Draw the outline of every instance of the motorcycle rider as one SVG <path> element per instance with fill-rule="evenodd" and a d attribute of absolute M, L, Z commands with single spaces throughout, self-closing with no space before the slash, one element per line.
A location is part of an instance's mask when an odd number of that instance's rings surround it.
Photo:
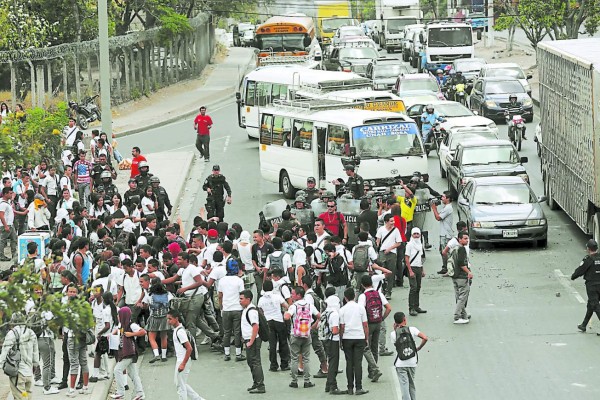
<path fill-rule="evenodd" d="M 422 129 L 422 135 L 423 143 L 426 143 L 430 132 L 435 122 L 442 122 L 443 118 L 439 114 L 435 112 L 433 104 L 427 104 L 425 112 L 421 115 Z"/>
<path fill-rule="evenodd" d="M 114 195 L 118 193 L 117 187 L 113 184 L 112 179 L 111 173 L 108 171 L 103 171 L 100 176 L 101 180 L 101 184 L 97 186 L 103 186 L 105 191 L 104 197 L 106 205 L 112 205 L 112 200 Z"/>
<path fill-rule="evenodd" d="M 129 188 L 124 194 L 123 197 L 123 201 L 127 208 L 130 209 L 134 202 L 131 200 L 134 198 L 136 199 L 135 204 L 139 204 L 140 200 L 144 195 L 143 191 L 140 189 L 138 187 L 137 181 L 132 178 L 128 180 Z"/>
<path fill-rule="evenodd" d="M 514 135 L 514 131 L 516 127 L 511 118 L 515 115 L 524 115 L 524 110 L 521 104 L 518 103 L 516 94 L 509 94 L 509 103 L 505 112 L 505 117 L 509 126 L 509 139 Z M 523 124 L 522 137 L 523 140 L 527 140 L 525 135 L 526 131 L 526 126 Z"/>
<path fill-rule="evenodd" d="M 137 181 L 137 187 L 144 193 L 146 189 L 150 184 L 150 178 L 154 175 L 149 172 L 149 165 L 147 161 L 139 161 L 138 167 L 140 174 L 133 178 Z"/>
<path fill-rule="evenodd" d="M 442 69 L 437 69 L 436 72 L 436 79 L 437 83 L 441 90 L 444 88 L 447 82 L 447 77 Z"/>
<path fill-rule="evenodd" d="M 165 220 L 167 215 L 171 216 L 172 209 L 172 205 L 169 198 L 168 194 L 164 187 L 160 186 L 160 180 L 157 176 L 153 176 L 149 179 L 152 186 L 154 195 L 156 196 L 158 203 L 158 207 L 156 211 L 158 222 Z M 165 214 L 165 205 L 168 211 Z"/>
<path fill-rule="evenodd" d="M 208 213 L 207 217 L 210 218 L 217 216 L 220 222 L 224 220 L 224 208 L 225 204 L 224 195 L 226 191 L 228 197 L 226 198 L 227 204 L 231 204 L 232 200 L 231 198 L 232 192 L 230 187 L 224 175 L 220 175 L 220 166 L 215 164 L 212 168 L 212 174 L 207 177 L 203 185 L 203 190 L 207 192 L 207 206 L 210 204 L 211 206 L 207 208 Z"/>
<path fill-rule="evenodd" d="M 448 97 L 454 101 L 458 101 L 458 99 L 456 99 L 456 91 L 455 86 L 461 84 L 465 86 L 466 88 L 467 83 L 467 79 L 463 76 L 462 71 L 458 70 L 452 78 L 447 82 L 448 90 Z"/>
<path fill-rule="evenodd" d="M 349 164 L 345 164 L 345 171 L 348 178 L 347 182 L 343 185 L 343 181 L 338 180 L 334 180 L 333 183 L 336 187 L 337 191 L 342 193 L 351 194 L 354 199 L 359 199 L 363 195 L 364 191 L 364 181 L 362 177 L 355 172 L 355 165 Z M 343 189 L 337 187 L 342 185 Z"/>

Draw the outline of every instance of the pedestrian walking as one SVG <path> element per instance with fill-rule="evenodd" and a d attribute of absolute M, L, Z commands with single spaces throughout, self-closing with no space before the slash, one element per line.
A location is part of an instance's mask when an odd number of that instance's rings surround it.
<path fill-rule="evenodd" d="M 84 336 L 82 337 L 81 333 L 75 332 L 71 329 L 63 328 L 63 332 L 67 335 L 67 348 L 70 367 L 69 376 L 69 389 L 66 395 L 68 397 L 75 397 L 77 393 L 76 394 L 75 388 L 78 375 L 79 373 L 83 378 L 83 387 L 79 391 L 80 394 L 91 394 L 91 391 L 88 386 L 89 380 L 89 370 L 86 351 L 87 349 Z M 75 299 L 79 296 L 79 291 L 77 286 L 70 284 L 67 290 L 67 296 L 69 302 Z"/>
<path fill-rule="evenodd" d="M 326 308 L 321 315 L 318 330 L 319 338 L 322 342 L 327 354 L 328 371 L 327 372 L 327 379 L 325 387 L 325 391 L 333 395 L 344 394 L 338 389 L 337 378 L 337 374 L 339 366 L 340 341 L 339 330 L 339 312 L 341 303 L 333 287 L 325 289 L 326 302 Z"/>
<path fill-rule="evenodd" d="M 174 374 L 174 379 L 177 389 L 179 400 L 204 400 L 187 382 L 190 374 L 191 367 L 188 363 L 194 350 L 188 338 L 185 328 L 181 323 L 181 313 L 177 310 L 170 310 L 167 315 L 168 324 L 173 328 L 173 341 L 176 358 L 176 362 Z"/>
<path fill-rule="evenodd" d="M 224 221 L 224 210 L 225 202 L 230 205 L 232 202 L 232 191 L 224 175 L 221 175 L 219 165 L 214 165 L 212 168 L 212 174 L 205 179 L 202 189 L 207 192 L 207 217 L 209 218 L 218 217 L 220 222 Z M 225 192 L 227 196 L 225 200 Z"/>
<path fill-rule="evenodd" d="M 134 178 L 138 175 L 140 174 L 139 167 L 139 163 L 143 161 L 146 162 L 147 160 L 141 153 L 140 147 L 134 146 L 131 153 L 132 155 L 131 169 L 130 178 Z"/>
<path fill-rule="evenodd" d="M 199 110 L 200 113 L 195 117 L 194 124 L 194 128 L 197 132 L 196 147 L 200 153 L 200 157 L 205 159 L 205 162 L 209 162 L 210 158 L 210 131 L 213 125 L 213 122 L 210 116 L 206 115 L 206 107 L 202 106 Z"/>
<path fill-rule="evenodd" d="M 587 309 L 583 322 L 577 327 L 581 332 L 585 332 L 588 324 L 594 312 L 600 320 L 600 254 L 598 254 L 598 244 L 595 240 L 591 239 L 586 243 L 586 249 L 588 254 L 581 262 L 578 268 L 573 273 L 570 279 L 574 280 L 580 277 L 584 278 L 586 286 L 586 290 L 588 298 Z"/>
<path fill-rule="evenodd" d="M 456 306 L 454 316 L 454 324 L 466 324 L 470 322 L 470 315 L 467 314 L 466 308 L 468 301 L 473 274 L 470 270 L 468 256 L 465 246 L 468 245 L 469 239 L 468 233 L 463 231 L 458 234 L 459 247 L 454 250 L 450 253 L 449 257 L 453 257 L 452 262 L 454 271 L 452 278 L 455 292 Z"/>
<path fill-rule="evenodd" d="M 290 345 L 292 364 L 291 372 L 292 380 L 289 386 L 293 388 L 298 388 L 298 375 L 299 355 L 301 355 L 304 366 L 303 374 L 304 378 L 304 389 L 316 386 L 311 382 L 310 367 L 311 329 L 317 327 L 317 323 L 320 318 L 320 314 L 315 307 L 310 305 L 305 299 L 305 292 L 302 287 L 298 286 L 292 290 L 292 297 L 294 302 L 284 314 L 284 319 L 291 322 L 291 328 Z M 313 317 L 316 319 L 313 324 Z"/>
<path fill-rule="evenodd" d="M 126 369 L 134 384 L 134 396 L 131 400 L 143 400 L 145 396 L 137 365 L 138 353 L 135 337 L 142 337 L 146 335 L 146 331 L 137 324 L 132 321 L 132 314 L 129 307 L 121 307 L 118 312 L 118 318 L 119 322 L 118 331 L 120 344 L 118 349 L 116 358 L 117 362 L 114 369 L 114 376 L 116 384 L 116 393 L 110 396 L 113 400 L 119 400 L 124 399 L 127 382 L 127 375 L 122 374 Z"/>
<path fill-rule="evenodd" d="M 416 400 L 415 378 L 418 361 L 418 353 L 424 346 L 428 340 L 426 335 L 415 327 L 408 326 L 405 314 L 397 311 L 394 315 L 394 328 L 390 335 L 391 340 L 395 345 L 398 353 L 394 363 L 400 386 L 402 396 L 402 400 Z M 421 339 L 419 346 L 415 346 L 417 337 Z"/>
<path fill-rule="evenodd" d="M 394 276 L 396 275 L 397 265 L 397 248 L 402 245 L 402 239 L 399 230 L 395 227 L 393 215 L 391 213 L 384 216 L 384 226 L 378 229 L 376 236 L 377 244 L 379 249 L 378 264 L 393 272 L 390 279 L 388 279 L 387 286 L 385 290 L 386 299 L 391 299 L 392 292 L 392 288 L 394 284 Z"/>
<path fill-rule="evenodd" d="M 269 371 L 273 372 L 277 372 L 280 366 L 282 371 L 290 370 L 290 351 L 288 341 L 289 332 L 286 330 L 286 326 L 283 320 L 282 307 L 287 310 L 288 304 L 280 294 L 273 291 L 273 283 L 270 279 L 263 283 L 263 289 L 264 293 L 258 301 L 258 307 L 262 309 L 269 326 L 269 358 L 270 364 Z M 281 360 L 278 364 L 277 356 L 278 352 Z"/>
<path fill-rule="evenodd" d="M 153 358 L 149 363 L 154 363 L 160 360 L 163 362 L 167 361 L 168 334 L 169 328 L 167 314 L 169 310 L 169 301 L 172 297 L 161 281 L 162 273 L 155 270 L 150 274 L 157 275 L 151 279 L 151 285 L 148 290 L 149 304 L 149 317 L 146 323 L 146 329 L 148 332 L 148 339 L 153 352 Z M 160 339 L 160 354 L 159 351 L 159 344 L 156 339 Z M 158 261 L 152 258 L 150 262 Z"/>
<path fill-rule="evenodd" d="M 251 394 L 262 394 L 266 392 L 264 381 L 264 377 L 261 360 L 260 350 L 262 341 L 258 335 L 260 319 L 258 309 L 252 303 L 253 296 L 251 291 L 246 289 L 239 294 L 239 301 L 243 309 L 241 320 L 241 325 L 242 337 L 246 345 L 247 363 L 252 374 L 253 384 L 247 391 Z"/>
<path fill-rule="evenodd" d="M 12 187 L 4 187 L 2 190 L 2 198 L 0 201 L 0 221 L 2 224 L 2 228 L 0 232 L 0 261 L 9 261 L 17 258 L 17 234 L 14 225 L 14 212 L 12 202 L 12 198 L 14 194 Z M 11 257 L 6 257 L 4 252 L 7 242 L 10 244 L 11 252 Z"/>
<path fill-rule="evenodd" d="M 316 378 L 326 378 L 328 374 L 327 354 L 323 344 L 318 335 L 318 326 L 317 326 L 311 330 L 311 345 L 318 358 L 320 365 L 320 370 L 313 376 Z M 312 288 L 313 286 L 313 279 L 309 276 L 305 274 L 300 281 L 302 287 L 305 291 L 305 297 L 307 303 L 315 307 L 319 312 L 323 312 L 322 299 L 316 294 Z"/>
<path fill-rule="evenodd" d="M 441 197 L 441 204 L 442 208 L 438 211 L 438 206 L 436 202 L 431 202 L 431 208 L 437 221 L 440 221 L 440 234 L 439 232 L 440 239 L 439 250 L 442 255 L 442 269 L 437 273 L 442 275 L 447 273 L 447 257 L 444 257 L 443 251 L 448 243 L 453 238 L 453 212 L 451 192 L 445 191 Z"/>
<path fill-rule="evenodd" d="M 425 275 L 425 271 L 423 265 L 423 259 L 424 251 L 421 239 L 421 230 L 417 227 L 413 227 L 411 231 L 411 238 L 406 247 L 405 256 L 405 263 L 408 271 L 410 288 L 408 300 L 409 310 L 409 314 L 412 316 L 416 316 L 420 313 L 426 313 L 426 310 L 420 308 L 420 301 L 419 297 L 422 279 Z"/>
<path fill-rule="evenodd" d="M 362 359 L 369 335 L 367 314 L 365 308 L 355 302 L 355 293 L 354 289 L 350 287 L 345 290 L 344 295 L 346 303 L 340 310 L 339 314 L 340 318 L 340 338 L 346 361 L 347 390 L 343 394 L 356 395 L 363 395 L 369 392 L 363 388 L 362 381 Z"/>
<path fill-rule="evenodd" d="M 86 151 L 81 149 L 78 153 L 79 160 L 75 162 L 73 167 L 74 175 L 74 179 L 77 184 L 77 189 L 79 196 L 79 203 L 85 208 L 89 208 L 90 204 L 89 197 L 93 189 L 93 182 L 91 176 L 93 167 L 92 163 L 86 160 Z"/>

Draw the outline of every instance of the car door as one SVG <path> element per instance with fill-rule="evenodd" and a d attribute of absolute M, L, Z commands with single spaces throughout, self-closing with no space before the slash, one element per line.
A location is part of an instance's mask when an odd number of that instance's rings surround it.
<path fill-rule="evenodd" d="M 473 196 L 475 184 L 471 180 L 461 192 L 458 196 L 457 207 L 459 220 L 464 221 L 472 221 L 470 208 L 472 205 Z"/>
<path fill-rule="evenodd" d="M 456 187 L 456 183 L 460 174 L 460 158 L 462 152 L 460 148 L 457 148 L 454 157 L 450 160 L 453 162 L 458 160 L 459 166 L 453 166 L 452 163 L 448 166 L 447 174 L 448 176 L 449 188 L 454 187 L 458 193 L 458 187 Z"/>
<path fill-rule="evenodd" d="M 407 110 L 407 114 L 410 118 L 414 119 L 419 129 L 420 132 L 422 124 L 421 121 L 421 116 L 423 112 L 423 107 L 425 106 L 421 104 L 417 104 L 412 106 Z"/>
<path fill-rule="evenodd" d="M 471 111 L 472 110 L 478 111 L 480 109 L 483 102 L 483 81 L 477 80 L 474 84 L 473 89 L 469 98 L 469 103 Z"/>

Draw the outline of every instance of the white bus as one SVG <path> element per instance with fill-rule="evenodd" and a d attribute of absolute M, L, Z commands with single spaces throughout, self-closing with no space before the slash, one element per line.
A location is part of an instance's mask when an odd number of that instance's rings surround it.
<path fill-rule="evenodd" d="M 317 178 L 321 186 L 333 191 L 335 190 L 332 180 L 345 177 L 343 159 L 354 155 L 360 158 L 360 164 L 357 171 L 365 180 L 374 181 L 374 186 L 387 186 L 385 180 L 396 176 L 411 177 L 414 171 L 420 171 L 428 179 L 427 160 L 415 122 L 405 115 L 383 111 L 370 111 L 358 109 L 348 109 L 343 103 L 319 100 L 311 102 L 277 101 L 271 106 L 261 109 L 261 119 L 259 153 L 261 175 L 266 180 L 279 183 L 279 190 L 288 198 L 293 198 L 296 188 L 305 187 L 307 177 L 313 176 Z"/>
<path fill-rule="evenodd" d="M 271 105 L 274 100 L 287 100 L 295 97 L 293 92 L 302 85 L 309 85 L 318 89 L 318 93 L 344 89 L 369 88 L 372 84 L 370 80 L 353 73 L 316 70 L 294 65 L 270 66 L 259 67 L 245 76 L 241 85 L 241 92 L 236 93 L 238 108 L 238 122 L 240 127 L 246 129 L 249 138 L 259 138 L 259 121 L 261 108 Z"/>

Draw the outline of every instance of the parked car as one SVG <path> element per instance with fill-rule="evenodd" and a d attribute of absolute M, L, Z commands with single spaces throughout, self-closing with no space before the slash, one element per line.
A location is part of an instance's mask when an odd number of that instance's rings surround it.
<path fill-rule="evenodd" d="M 254 30 L 247 30 L 245 31 L 244 31 L 242 36 L 241 39 L 242 46 L 247 47 L 252 47 L 254 46 L 255 38 L 255 34 Z"/>
<path fill-rule="evenodd" d="M 523 86 L 528 95 L 531 96 L 531 87 L 528 80 L 532 78 L 531 74 L 526 75 L 522 68 L 517 63 L 491 63 L 482 67 L 478 77 L 492 77 L 513 78 L 518 79 Z"/>
<path fill-rule="evenodd" d="M 398 77 L 392 91 L 394 91 L 400 96 L 406 95 L 416 91 L 422 92 L 423 91 L 430 91 L 436 94 L 441 101 L 445 99 L 435 78 L 430 73 L 415 73 L 413 74 L 403 74 Z"/>
<path fill-rule="evenodd" d="M 422 31 L 426 25 L 420 24 L 413 24 L 404 26 L 404 34 L 400 42 L 402 54 L 402 61 L 409 61 L 410 51 L 410 46 L 413 39 L 413 33 L 416 31 Z"/>
<path fill-rule="evenodd" d="M 376 90 L 392 90 L 398 76 L 405 73 L 409 73 L 408 67 L 399 60 L 395 58 L 380 58 L 372 61 L 367 67 L 366 74 L 365 76 L 373 81 L 373 88 Z"/>
<path fill-rule="evenodd" d="M 412 34 L 412 38 L 410 42 L 409 51 L 409 59 L 410 65 L 414 68 L 418 68 L 421 60 L 420 53 L 423 45 L 421 42 L 421 34 L 424 33 L 424 29 L 416 29 Z"/>
<path fill-rule="evenodd" d="M 446 135 L 440 144 L 438 155 L 440 167 L 440 171 L 442 178 L 446 178 L 448 168 L 457 148 L 460 143 L 477 140 L 493 140 L 498 139 L 498 132 L 486 127 L 455 127 L 446 131 Z"/>
<path fill-rule="evenodd" d="M 524 111 L 523 116 L 527 122 L 533 121 L 533 102 L 530 96 L 526 92 L 519 80 L 512 78 L 483 78 L 479 77 L 474 83 L 469 98 L 469 105 L 472 110 L 478 110 L 480 115 L 496 120 L 504 121 L 505 113 L 509 103 L 509 95 L 514 93 L 517 97 L 517 102 L 523 107 Z"/>
<path fill-rule="evenodd" d="M 513 242 L 532 242 L 541 248 L 547 245 L 548 226 L 546 217 L 540 203 L 546 200 L 544 196 L 537 197 L 529 185 L 517 176 L 495 176 L 471 179 L 460 194 L 457 201 L 458 219 L 467 222 L 471 249 L 477 248 L 480 243 Z"/>
<path fill-rule="evenodd" d="M 440 131 L 446 132 L 455 127 L 477 127 L 488 128 L 498 134 L 498 128 L 494 121 L 484 117 L 475 114 L 465 106 L 457 102 L 451 101 L 439 100 L 427 103 L 415 104 L 407 108 L 407 115 L 416 120 L 420 129 L 420 117 L 428 104 L 433 105 L 436 113 L 446 120 L 440 124 Z"/>
<path fill-rule="evenodd" d="M 524 181 L 529 182 L 529 178 L 523 164 L 528 161 L 527 157 L 520 157 L 516 149 L 510 141 L 506 140 L 476 140 L 462 143 L 458 146 L 447 170 L 448 186 L 449 190 L 455 195 L 461 192 L 467 183 L 473 178 L 487 176 L 517 176 Z"/>
<path fill-rule="evenodd" d="M 341 43 L 344 38 L 353 37 L 367 37 L 363 29 L 359 26 L 342 26 L 337 29 L 332 39 L 332 46 L 335 46 Z"/>
<path fill-rule="evenodd" d="M 486 60 L 481 58 L 471 58 L 467 59 L 457 59 L 452 62 L 452 66 L 451 68 L 455 71 L 461 71 L 464 77 L 470 82 L 474 81 L 478 76 L 480 72 L 482 67 L 486 65 Z"/>
<path fill-rule="evenodd" d="M 365 77 L 367 67 L 371 62 L 379 57 L 379 53 L 371 47 L 334 47 L 328 57 L 324 58 L 322 64 L 323 69 L 328 70 L 350 72 L 354 72 Z"/>

